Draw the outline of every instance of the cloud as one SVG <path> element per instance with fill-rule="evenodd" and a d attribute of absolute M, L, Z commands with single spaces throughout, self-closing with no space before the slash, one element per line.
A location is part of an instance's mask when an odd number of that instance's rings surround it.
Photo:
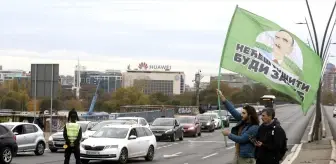
<path fill-rule="evenodd" d="M 14 68 L 29 70 L 31 63 L 60 63 L 61 74 L 72 74 L 79 56 L 82 64 L 93 70 L 119 69 L 124 70 L 130 63 L 133 67 L 143 61 L 150 63 L 165 64 L 171 64 L 174 70 L 185 71 L 188 83 L 191 83 L 194 73 L 199 69 L 206 73 L 217 74 L 222 48 L 227 30 L 236 4 L 248 10 L 273 21 L 296 35 L 304 41 L 308 39 L 308 31 L 304 25 L 298 25 L 294 23 L 304 21 L 304 17 L 308 17 L 305 1 L 281 0 L 257 0 L 253 1 L 245 0 L 113 0 L 86 0 L 60 1 L 52 0 L 48 1 L 42 0 L 12 0 L 8 1 L 0 1 L 0 62 L 5 69 Z M 326 23 L 334 2 L 330 0 L 324 0 L 322 4 L 320 1 L 310 2 L 313 14 L 320 45 Z M 335 49 L 331 46 L 331 52 Z"/>

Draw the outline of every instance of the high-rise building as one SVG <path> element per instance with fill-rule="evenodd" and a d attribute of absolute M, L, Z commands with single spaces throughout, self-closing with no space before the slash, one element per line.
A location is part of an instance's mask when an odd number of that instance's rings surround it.
<path fill-rule="evenodd" d="M 23 79 L 28 79 L 30 77 L 30 73 L 25 72 L 27 71 L 19 70 L 2 70 L 2 67 L 0 70 L 0 83 L 2 83 L 7 80 L 11 80 L 16 79 L 20 80 Z"/>
<path fill-rule="evenodd" d="M 66 75 L 68 76 L 61 75 L 60 77 L 60 81 L 61 85 L 72 85 L 74 82 L 74 77 L 72 76 Z"/>
<path fill-rule="evenodd" d="M 227 73 L 223 73 L 222 75 L 221 73 L 220 81 L 226 82 L 230 87 L 238 88 L 242 88 L 245 85 L 251 85 L 255 83 L 257 83 L 256 82 L 250 79 L 245 76 L 243 76 L 239 74 Z M 210 79 L 210 81 L 216 81 L 218 80 L 218 76 L 211 76 Z"/>
<path fill-rule="evenodd" d="M 336 93 L 336 68 L 334 64 L 330 63 L 328 63 L 326 67 L 326 69 L 324 73 L 323 80 L 322 90 L 325 91 L 332 91 L 330 92 Z"/>
<path fill-rule="evenodd" d="M 81 71 L 80 72 L 80 80 L 81 78 L 80 84 L 92 84 L 97 85 L 99 81 L 100 83 L 100 88 L 104 90 L 106 92 L 112 92 L 116 90 L 121 87 L 122 87 L 122 74 L 120 70 L 106 70 L 105 72 L 95 71 L 89 71 L 83 70 Z M 77 78 L 75 78 L 75 86 L 77 86 Z M 77 69 L 75 72 L 75 77 L 77 77 Z"/>
<path fill-rule="evenodd" d="M 167 65 L 148 65 L 144 62 L 139 64 L 137 69 L 131 70 L 129 65 L 127 72 L 123 76 L 123 86 L 127 87 L 134 86 L 142 86 L 144 94 L 150 94 L 160 92 L 166 95 L 173 95 L 180 94 L 185 92 L 185 76 L 184 72 L 174 71 L 170 71 L 171 67 Z"/>

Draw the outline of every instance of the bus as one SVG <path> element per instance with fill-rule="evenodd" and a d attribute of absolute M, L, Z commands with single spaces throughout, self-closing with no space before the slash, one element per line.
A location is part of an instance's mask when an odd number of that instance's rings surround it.
<path fill-rule="evenodd" d="M 267 108 L 275 108 L 276 106 L 275 102 L 276 98 L 274 95 L 265 95 L 261 97 L 260 100 L 260 104 L 266 107 Z"/>

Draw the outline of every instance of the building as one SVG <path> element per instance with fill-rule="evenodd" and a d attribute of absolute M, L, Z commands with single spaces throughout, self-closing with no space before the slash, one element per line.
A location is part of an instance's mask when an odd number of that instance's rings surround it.
<path fill-rule="evenodd" d="M 139 64 L 137 69 L 131 70 L 129 65 L 127 72 L 124 73 L 123 78 L 123 86 L 126 87 L 135 86 L 139 86 L 143 87 L 143 92 L 146 94 L 150 94 L 160 92 L 166 95 L 173 95 L 180 94 L 185 92 L 185 76 L 184 72 L 174 71 L 170 71 L 171 67 L 167 65 L 148 65 L 144 62 Z"/>
<path fill-rule="evenodd" d="M 83 70 L 85 71 L 80 71 L 80 84 L 83 85 L 88 84 L 92 84 L 97 85 L 99 81 L 100 83 L 100 88 L 104 90 L 106 92 L 112 92 L 116 90 L 121 87 L 122 87 L 122 74 L 120 70 L 106 70 L 105 72 L 95 71 L 89 71 Z M 75 86 L 77 86 L 77 78 L 75 78 Z M 77 77 L 77 69 L 75 72 L 75 77 Z"/>
<path fill-rule="evenodd" d="M 30 75 L 30 72 L 26 73 L 28 72 L 21 70 L 3 70 L 1 65 L 0 70 L 0 83 L 2 83 L 7 80 L 11 80 L 15 79 L 19 80 L 19 81 L 23 79 L 24 80 L 29 79 Z"/>
<path fill-rule="evenodd" d="M 60 81 L 61 85 L 73 85 L 74 81 L 74 77 L 72 76 L 66 75 L 68 76 L 61 75 L 60 77 Z"/>
<path fill-rule="evenodd" d="M 330 91 L 334 93 L 336 93 L 336 68 L 334 64 L 330 63 L 328 63 L 325 70 L 323 78 L 323 83 L 322 90 L 325 91 Z"/>
<path fill-rule="evenodd" d="M 245 85 L 251 85 L 255 83 L 257 83 L 256 82 L 246 77 L 239 74 L 225 73 L 226 74 L 221 74 L 220 81 L 226 82 L 230 87 L 241 88 Z M 216 81 L 218 80 L 218 76 L 211 76 L 210 79 L 210 81 Z"/>

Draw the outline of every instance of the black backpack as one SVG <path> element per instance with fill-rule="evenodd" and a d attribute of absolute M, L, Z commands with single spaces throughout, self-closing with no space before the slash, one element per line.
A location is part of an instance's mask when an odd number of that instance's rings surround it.
<path fill-rule="evenodd" d="M 286 137 L 286 133 L 283 128 L 279 125 L 277 126 L 274 126 L 273 129 L 274 131 L 276 127 L 277 127 L 277 129 L 281 131 L 283 134 L 283 138 L 281 140 L 281 144 L 279 152 L 279 156 L 280 160 L 283 159 L 283 158 L 288 150 L 287 146 L 287 142 L 288 138 Z"/>

